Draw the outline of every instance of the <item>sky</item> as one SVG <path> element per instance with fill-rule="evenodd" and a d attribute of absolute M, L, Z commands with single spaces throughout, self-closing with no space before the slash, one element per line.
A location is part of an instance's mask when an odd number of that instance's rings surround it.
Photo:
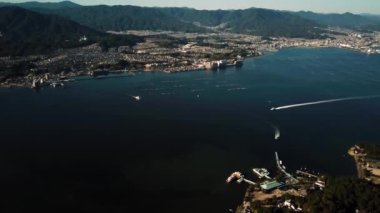
<path fill-rule="evenodd" d="M 285 10 L 298 11 L 303 10 L 326 13 L 330 13 L 334 12 L 339 13 L 347 12 L 356 13 L 365 13 L 380 14 L 380 0 L 73 0 L 71 1 L 83 5 L 96 5 L 100 4 L 113 5 L 133 5 L 155 7 L 189 7 L 199 9 L 243 9 L 252 7 Z M 0 1 L 13 2 L 24 2 L 29 0 L 0 0 Z M 57 2 L 61 0 L 36 0 L 42 2 Z"/>

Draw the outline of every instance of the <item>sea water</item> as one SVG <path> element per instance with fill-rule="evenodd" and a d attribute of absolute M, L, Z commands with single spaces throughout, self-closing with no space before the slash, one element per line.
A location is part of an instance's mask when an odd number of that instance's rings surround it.
<path fill-rule="evenodd" d="M 214 71 L 199 71 L 168 74 L 160 72 L 138 73 L 134 75 L 112 75 L 102 79 L 80 78 L 62 88 L 44 88 L 37 92 L 30 89 L 0 89 L 0 159 L 2 208 L 11 211 L 36 209 L 49 211 L 78 209 L 95 212 L 133 212 L 137 209 L 142 212 L 227 212 L 241 203 L 247 185 L 226 184 L 225 180 L 232 171 L 242 171 L 248 179 L 254 179 L 251 169 L 257 167 L 267 167 L 272 173 L 276 172 L 274 151 L 276 150 L 289 172 L 306 167 L 317 172 L 335 175 L 356 175 L 354 161 L 347 154 L 347 148 L 358 143 L 380 143 L 380 100 L 375 98 L 328 103 L 271 111 L 273 107 L 341 98 L 380 95 L 380 56 L 339 49 L 283 49 L 260 57 L 246 60 L 243 67 Z"/>

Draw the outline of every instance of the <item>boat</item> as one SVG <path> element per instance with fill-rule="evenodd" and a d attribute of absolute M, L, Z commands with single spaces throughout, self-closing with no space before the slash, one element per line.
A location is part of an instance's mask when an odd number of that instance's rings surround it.
<path fill-rule="evenodd" d="M 275 140 L 278 140 L 280 137 L 280 132 L 279 131 L 275 131 Z"/>
<path fill-rule="evenodd" d="M 132 98 L 133 98 L 137 101 L 139 101 L 141 99 L 140 96 L 132 96 Z"/>
<path fill-rule="evenodd" d="M 64 85 L 64 83 L 60 82 L 53 82 L 50 84 L 53 88 L 57 88 L 55 87 L 59 86 L 63 87 Z"/>

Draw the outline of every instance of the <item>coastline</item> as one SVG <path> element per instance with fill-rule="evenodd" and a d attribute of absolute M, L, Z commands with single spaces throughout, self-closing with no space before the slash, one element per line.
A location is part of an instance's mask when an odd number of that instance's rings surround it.
<path fill-rule="evenodd" d="M 162 72 L 170 74 L 183 72 L 206 71 L 210 71 L 229 68 L 230 67 L 239 67 L 232 64 L 230 64 L 221 68 L 216 67 L 214 68 L 208 68 L 197 65 L 183 66 L 173 66 L 161 69 L 130 69 L 108 70 L 103 70 L 81 71 L 57 74 L 45 73 L 38 75 L 33 75 L 21 76 L 13 78 L 8 78 L 7 81 L 0 83 L 0 88 L 31 88 L 47 86 L 52 85 L 52 83 L 60 84 L 68 81 L 73 81 L 75 77 L 84 76 L 97 78 L 91 73 L 98 72 L 106 72 L 110 74 L 125 74 L 141 72 Z M 276 49 L 265 50 L 254 56 L 250 56 L 245 58 L 242 63 L 247 59 L 251 59 L 255 58 L 279 51 L 282 49 L 293 48 L 309 48 L 313 49 L 326 48 L 333 48 L 349 50 L 350 51 L 361 52 L 360 50 L 344 48 L 334 47 L 321 47 L 299 46 L 292 46 L 288 47 L 283 47 Z M 33 86 L 33 82 L 41 81 L 42 78 L 45 81 L 38 86 Z"/>
<path fill-rule="evenodd" d="M 318 178 L 313 187 L 302 189 L 293 188 L 283 189 L 275 189 L 271 191 L 263 192 L 258 189 L 258 186 L 249 185 L 246 190 L 241 204 L 236 208 L 235 213 L 241 213 L 262 211 L 266 209 L 270 210 L 287 209 L 297 212 L 314 212 L 311 206 L 315 204 L 311 200 L 317 197 L 322 197 L 326 195 L 326 193 L 330 193 L 333 191 L 322 193 L 318 193 L 316 189 L 321 180 L 323 180 L 323 187 L 319 188 L 321 192 L 330 187 L 335 189 L 333 185 L 345 184 L 341 182 L 347 181 L 352 184 L 363 186 L 363 184 L 369 188 L 365 189 L 362 189 L 371 191 L 374 187 L 378 187 L 380 184 L 380 149 L 377 145 L 371 144 L 368 145 L 354 145 L 347 150 L 348 155 L 353 158 L 357 171 L 357 178 L 341 176 L 333 177 L 335 176 L 329 176 Z M 302 208 L 297 208 L 297 206 Z"/>
<path fill-rule="evenodd" d="M 33 85 L 33 81 L 39 81 L 44 78 L 47 81 L 36 87 L 48 86 L 55 82 L 58 83 L 64 83 L 68 78 L 70 82 L 76 77 L 83 76 L 92 77 L 96 78 L 91 73 L 101 71 L 102 72 L 105 70 L 95 70 L 85 71 L 81 71 L 57 74 L 46 73 L 38 75 L 30 76 L 30 75 L 13 78 L 9 78 L 8 82 L 0 82 L 0 88 L 36 88 Z M 162 72 L 170 74 L 183 72 L 204 71 L 216 70 L 221 69 L 225 69 L 231 67 L 238 66 L 230 64 L 221 68 L 216 67 L 214 68 L 207 68 L 204 66 L 195 65 L 185 66 L 171 66 L 166 68 L 160 69 L 130 69 L 108 70 L 104 71 L 110 74 L 124 74 L 140 72 Z M 330 46 L 321 46 L 317 47 L 309 46 L 289 46 L 275 49 L 268 49 L 260 51 L 257 55 L 250 56 L 245 58 L 242 63 L 247 59 L 258 58 L 256 57 L 264 56 L 268 54 L 277 52 L 283 49 L 292 48 L 308 48 L 312 49 L 329 48 L 343 49 L 356 52 L 364 53 L 358 49 L 346 48 Z M 46 77 L 47 74 L 50 77 Z M 59 79 L 65 79 L 63 81 Z"/>
<path fill-rule="evenodd" d="M 0 88 L 37 88 L 41 87 L 50 86 L 56 84 L 62 85 L 65 82 L 75 81 L 75 78 L 78 77 L 83 76 L 96 79 L 98 77 L 102 77 L 110 75 L 108 74 L 118 75 L 133 75 L 139 72 L 161 72 L 171 74 L 185 72 L 202 71 L 206 71 L 219 70 L 217 69 L 210 69 L 195 67 L 173 67 L 175 68 L 160 70 L 140 70 L 136 69 L 122 70 L 115 70 L 99 71 L 107 73 L 107 74 L 93 75 L 92 73 L 97 71 L 90 71 L 86 72 L 82 71 L 70 73 L 60 74 L 53 74 L 47 73 L 39 75 L 32 76 L 28 76 L 13 78 L 9 78 L 8 82 L 4 82 L 0 83 Z M 38 82 L 38 86 L 35 85 L 35 82 Z M 225 69 L 229 67 L 227 67 L 220 69 Z"/>
<path fill-rule="evenodd" d="M 369 148 L 358 146 L 360 145 L 355 145 L 348 150 L 348 154 L 354 159 L 357 171 L 357 178 L 362 179 L 372 183 L 376 185 L 380 185 L 380 160 L 377 160 L 378 156 L 374 156 L 370 154 L 367 154 L 371 151 L 367 149 Z"/>
<path fill-rule="evenodd" d="M 361 35 L 354 32 L 346 32 L 345 36 L 337 36 L 332 39 L 330 37 L 323 39 L 287 38 L 263 38 L 259 36 L 227 33 L 214 38 L 210 35 L 207 35 L 215 41 L 206 44 L 190 41 L 186 44 L 179 44 L 175 47 L 160 46 L 160 40 L 148 38 L 143 42 L 131 47 L 122 46 L 111 48 L 105 53 L 97 43 L 84 47 L 57 51 L 50 55 L 39 55 L 19 57 L 0 57 L 0 69 L 4 74 L 0 74 L 0 88 L 26 87 L 33 88 L 49 85 L 60 86 L 68 79 L 79 76 L 97 76 L 93 73 L 132 73 L 141 71 L 146 72 L 159 72 L 172 73 L 223 69 L 232 66 L 243 66 L 244 60 L 248 58 L 253 58 L 272 53 L 287 48 L 336 48 L 369 54 L 380 54 L 380 33 L 366 34 Z M 172 36 L 188 38 L 192 36 L 185 33 L 173 32 Z M 208 34 L 197 34 L 203 36 Z"/>
<path fill-rule="evenodd" d="M 360 156 L 360 154 L 356 154 L 354 153 L 355 151 L 355 146 L 354 146 L 350 148 L 349 148 L 348 152 L 347 152 L 349 156 L 351 156 L 354 160 L 357 172 L 357 176 L 359 179 L 363 179 L 365 177 L 364 174 L 364 169 L 363 171 L 362 165 L 359 161 L 360 157 L 364 157 L 365 156 Z"/>

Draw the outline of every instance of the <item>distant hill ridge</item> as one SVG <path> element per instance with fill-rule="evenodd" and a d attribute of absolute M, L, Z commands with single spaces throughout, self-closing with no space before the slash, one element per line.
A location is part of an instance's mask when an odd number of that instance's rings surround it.
<path fill-rule="evenodd" d="M 96 6 L 89 6 L 73 8 L 65 8 L 40 12 L 43 12 L 56 14 L 70 19 L 84 25 L 103 31 L 107 31 L 114 30 L 112 31 L 135 30 L 169 30 L 174 31 L 197 32 L 206 32 L 207 30 L 203 28 L 195 26 L 194 24 L 181 21 L 176 18 L 165 13 L 159 8 L 142 7 L 132 6 L 111 6 L 100 5 Z"/>
<path fill-rule="evenodd" d="M 9 6 L 14 6 L 21 7 L 27 9 L 35 8 L 54 9 L 70 8 L 81 7 L 81 5 L 74 3 L 70 1 L 54 2 L 43 2 L 45 3 L 35 1 L 31 1 L 29 2 L 19 3 L 1 2 L 0 3 L 0 7 Z"/>
<path fill-rule="evenodd" d="M 199 10 L 188 8 L 167 8 L 151 7 L 125 6 L 108 6 L 104 5 L 92 6 L 83 6 L 67 1 L 55 3 L 48 3 L 30 2 L 14 4 L 8 3 L 0 3 L 0 6 L 9 5 L 15 5 L 43 13 L 55 14 L 72 20 L 81 24 L 101 31 L 148 30 L 164 30 L 194 32 L 205 32 L 210 31 L 210 27 L 215 30 L 226 32 L 244 33 L 265 36 L 308 37 L 317 37 L 321 32 L 321 28 L 328 26 L 336 26 L 353 28 L 380 25 L 380 20 L 372 19 L 365 16 L 348 13 L 340 14 L 322 14 L 310 12 L 293 12 L 254 8 L 239 10 Z"/>
<path fill-rule="evenodd" d="M 336 26 L 353 28 L 358 27 L 376 24 L 380 23 L 380 20 L 378 21 L 375 20 L 365 16 L 353 14 L 352 13 L 334 14 L 321 14 L 308 11 L 301 11 L 299 12 L 295 12 L 294 14 L 304 18 L 307 19 L 311 20 L 323 25 Z"/>
<path fill-rule="evenodd" d="M 163 8 L 151 7 L 125 6 L 111 6 L 100 5 L 96 6 L 86 6 L 71 8 L 64 8 L 53 10 L 46 10 L 41 9 L 36 11 L 47 13 L 51 13 L 65 17 L 84 25 L 103 31 L 146 30 L 165 30 L 191 32 L 206 32 L 211 30 L 207 27 L 223 26 L 217 31 L 253 34 L 265 36 L 309 37 L 315 37 L 320 32 L 315 29 L 321 26 L 317 23 L 292 14 L 288 12 L 254 8 L 242 10 L 219 10 L 213 11 L 184 8 Z"/>
<path fill-rule="evenodd" d="M 218 31 L 241 33 L 245 33 L 268 36 L 307 37 L 314 37 L 319 33 L 315 29 L 320 25 L 310 20 L 304 19 L 286 12 L 251 8 L 244 10 L 219 10 L 215 11 L 199 10 L 184 8 L 167 8 L 149 7 L 127 6 L 107 6 L 103 5 L 93 6 L 81 6 L 75 4 L 69 7 L 66 5 L 72 5 L 68 2 L 50 3 L 42 3 L 30 2 L 15 5 L 30 9 L 40 13 L 55 14 L 72 20 L 83 25 L 102 31 L 147 30 L 163 30 L 193 32 L 208 32 L 211 30 L 207 27 L 221 25 Z"/>
<path fill-rule="evenodd" d="M 163 12 L 186 22 L 197 23 L 204 26 L 212 27 L 220 25 L 224 25 L 223 30 L 239 33 L 255 34 L 265 36 L 309 37 L 315 35 L 319 31 L 314 29 L 321 26 L 315 22 L 299 17 L 288 12 L 256 8 L 252 8 L 241 10 L 198 10 L 186 8 L 160 8 Z"/>
<path fill-rule="evenodd" d="M 130 46 L 140 39 L 132 36 L 115 36 L 107 34 L 79 24 L 75 22 L 56 15 L 42 14 L 18 7 L 0 7 L 0 30 L 1 34 L 0 39 L 0 56 L 17 55 L 23 55 L 47 53 L 62 48 L 70 48 L 82 46 L 101 41 L 105 44 L 112 43 L 122 43 Z"/>

